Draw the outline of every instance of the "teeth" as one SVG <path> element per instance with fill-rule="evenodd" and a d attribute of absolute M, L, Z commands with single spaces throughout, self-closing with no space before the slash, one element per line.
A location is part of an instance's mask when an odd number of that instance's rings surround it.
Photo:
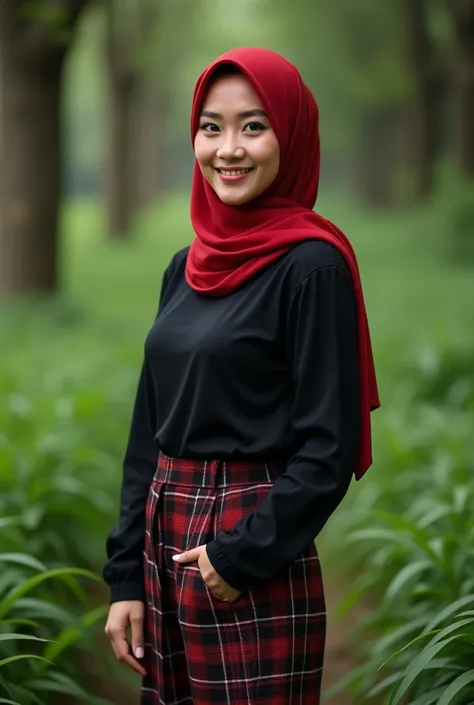
<path fill-rule="evenodd" d="M 219 170 L 222 174 L 230 176 L 237 175 L 243 175 L 247 173 L 252 170 L 249 167 L 248 169 L 230 170 L 219 169 Z"/>

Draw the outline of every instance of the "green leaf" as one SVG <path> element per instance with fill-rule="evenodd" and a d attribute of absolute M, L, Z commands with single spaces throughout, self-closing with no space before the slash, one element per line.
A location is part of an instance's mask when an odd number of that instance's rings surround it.
<path fill-rule="evenodd" d="M 89 627 L 93 625 L 98 621 L 102 620 L 108 615 L 109 609 L 109 605 L 105 604 L 98 607 L 90 611 L 81 617 L 81 621 L 85 626 Z"/>
<path fill-rule="evenodd" d="M 55 641 L 48 644 L 43 653 L 45 661 L 50 662 L 54 662 L 60 654 L 72 644 L 80 639 L 83 635 L 82 631 L 76 627 L 69 627 L 60 634 L 55 640 Z"/>
<path fill-rule="evenodd" d="M 63 624 L 66 623 L 71 623 L 75 620 L 75 616 L 64 608 L 56 604 L 37 598 L 25 597 L 18 600 L 15 605 L 15 611 L 28 614 L 32 617 L 44 620 L 53 620 Z"/>
<path fill-rule="evenodd" d="M 367 696 L 371 699 L 378 695 L 388 688 L 392 686 L 396 683 L 400 681 L 400 672 L 396 672 L 386 677 L 370 690 Z"/>
<path fill-rule="evenodd" d="M 452 683 L 449 686 L 444 692 L 436 705 L 449 705 L 461 690 L 466 686 L 474 682 L 474 670 L 470 670 L 460 676 Z"/>
<path fill-rule="evenodd" d="M 432 509 L 428 514 L 421 516 L 418 523 L 421 528 L 426 529 L 432 524 L 449 515 L 451 511 L 449 507 L 445 506 L 437 506 Z"/>
<path fill-rule="evenodd" d="M 55 578 L 61 579 L 64 576 L 68 577 L 74 575 L 91 579 L 91 580 L 100 581 L 99 577 L 94 573 L 88 570 L 79 568 L 59 568 L 47 571 L 39 575 L 34 576 L 18 588 L 13 590 L 0 604 L 0 619 L 12 609 L 17 600 L 43 582 L 50 579 Z"/>
<path fill-rule="evenodd" d="M 98 697 L 92 697 L 77 683 L 65 674 L 55 672 L 48 675 L 48 678 L 36 679 L 31 682 L 31 687 L 38 691 L 55 692 L 62 693 L 73 697 L 79 700 L 83 700 L 90 705 L 110 705 L 110 703 Z"/>
<path fill-rule="evenodd" d="M 408 583 L 417 575 L 432 567 L 432 564 L 426 560 L 419 560 L 421 561 L 416 561 L 405 566 L 394 578 L 388 588 L 385 595 L 385 600 L 390 601 L 397 597 L 398 593 L 405 588 Z"/>
<path fill-rule="evenodd" d="M 10 625 L 29 626 L 35 628 L 39 626 L 38 622 L 25 618 L 19 618 L 15 619 L 13 618 L 11 619 L 6 619 L 1 621 L 0 624 L 1 626 Z"/>
<path fill-rule="evenodd" d="M 442 693 L 445 687 L 441 687 L 424 694 L 409 705 L 433 705 L 438 702 L 438 698 Z"/>
<path fill-rule="evenodd" d="M 429 623 L 426 628 L 426 631 L 431 631 L 448 618 L 452 616 L 457 610 L 463 607 L 474 603 L 474 595 L 468 595 L 457 600 L 453 602 L 438 613 Z"/>
<path fill-rule="evenodd" d="M 21 525 L 21 520 L 17 517 L 0 517 L 0 530 L 4 530 L 3 529 L 8 527 Z"/>
<path fill-rule="evenodd" d="M 8 633 L 6 634 L 0 634 L 0 642 L 4 641 L 25 640 L 36 641 L 46 643 L 50 640 L 30 635 L 14 633 Z"/>
<path fill-rule="evenodd" d="M 382 670 L 388 663 L 418 642 L 426 638 L 435 634 L 438 634 L 439 630 L 429 632 L 425 632 L 420 634 L 402 647 L 391 655 L 379 666 L 377 670 Z"/>
<path fill-rule="evenodd" d="M 414 681 L 440 651 L 446 646 L 458 637 L 456 636 L 452 636 L 423 650 L 415 660 L 411 666 L 406 670 L 405 675 L 400 685 L 393 696 L 390 701 L 390 705 L 397 705 L 406 693 Z"/>
<path fill-rule="evenodd" d="M 16 553 L 7 553 L 5 554 L 0 554 L 0 562 L 7 563 L 5 562 L 13 563 L 25 566 L 41 572 L 46 571 L 47 567 L 42 563 L 38 560 L 32 556 L 24 554 Z"/>
<path fill-rule="evenodd" d="M 372 528 L 368 529 L 362 529 L 352 532 L 347 539 L 352 543 L 364 541 L 378 541 L 382 543 L 386 541 L 390 541 L 411 550 L 413 548 L 413 544 L 407 536 L 403 535 L 396 531 L 380 528 Z"/>
<path fill-rule="evenodd" d="M 374 650 L 384 653 L 398 641 L 405 638 L 406 636 L 414 631 L 418 631 L 424 628 L 426 621 L 426 617 L 420 617 L 394 630 L 389 632 L 377 640 L 374 646 Z"/>
<path fill-rule="evenodd" d="M 421 528 L 416 522 L 406 516 L 396 515 L 392 513 L 374 509 L 372 513 L 376 519 L 381 520 L 392 526 L 396 531 L 405 532 L 414 538 L 419 546 L 425 549 L 429 544 L 431 536 L 426 530 Z"/>
<path fill-rule="evenodd" d="M 21 703 L 28 703 L 28 705 L 51 705 L 50 703 L 46 703 L 35 693 L 28 687 L 30 682 L 29 680 L 27 687 L 19 686 L 18 683 L 10 684 L 11 688 L 13 692 L 9 694 L 9 696 L 16 699 Z"/>
<path fill-rule="evenodd" d="M 14 656 L 8 657 L 0 661 L 0 667 L 4 666 L 17 661 L 28 659 L 32 659 L 42 661 L 45 659 L 37 655 L 27 654 L 20 654 Z"/>
<path fill-rule="evenodd" d="M 434 643 L 444 638 L 450 634 L 463 628 L 470 625 L 474 625 L 474 619 L 470 617 L 460 620 L 456 621 L 446 626 L 446 627 L 439 631 L 432 641 Z"/>

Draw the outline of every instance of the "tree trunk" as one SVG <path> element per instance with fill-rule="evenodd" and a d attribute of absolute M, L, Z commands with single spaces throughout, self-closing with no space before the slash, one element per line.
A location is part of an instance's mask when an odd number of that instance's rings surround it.
<path fill-rule="evenodd" d="M 134 65 L 134 57 L 136 49 L 136 27 L 129 17 L 120 17 L 114 0 L 107 0 L 106 9 L 106 57 L 108 70 L 109 104 L 108 145 L 105 168 L 105 196 L 109 236 L 115 240 L 125 240 L 129 236 L 136 205 L 134 176 L 136 177 L 137 146 L 133 138 L 136 133 L 136 103 L 139 91 L 139 80 L 137 69 Z"/>
<path fill-rule="evenodd" d="M 105 192 L 108 220 L 108 230 L 111 238 L 121 240 L 127 239 L 131 231 L 134 216 L 152 205 L 156 200 L 164 188 L 162 160 L 162 152 L 163 146 L 160 142 L 160 115 L 150 90 L 140 84 L 139 78 L 123 68 L 110 66 L 109 87 L 110 92 L 109 105 L 108 145 L 105 169 Z"/>
<path fill-rule="evenodd" d="M 474 178 L 474 0 L 448 0 L 448 4 L 454 24 L 456 40 L 454 72 L 454 78 L 456 90 L 457 125 L 459 165 L 462 173 L 469 178 Z"/>
<path fill-rule="evenodd" d="M 0 44 L 2 97 L 0 111 L 2 129 L 1 168 L 1 220 L 0 257 L 0 296 L 16 295 L 21 293 L 52 292 L 58 288 L 58 215 L 61 193 L 61 133 L 60 126 L 62 57 L 52 65 L 23 61 L 3 40 Z"/>
<path fill-rule="evenodd" d="M 431 194 L 434 187 L 436 162 L 440 140 L 439 120 L 440 116 L 442 77 L 436 59 L 433 42 L 428 32 L 428 8 L 426 0 L 404 0 L 408 31 L 408 53 L 412 71 L 414 90 L 411 112 L 411 146 L 414 195 L 415 199 L 423 199 Z"/>
<path fill-rule="evenodd" d="M 356 170 L 354 176 L 354 182 L 358 196 L 366 203 L 374 208 L 392 206 L 395 198 L 395 172 L 398 165 L 398 151 L 395 136 L 398 120 L 398 113 L 392 106 L 373 107 L 365 116 L 361 128 L 360 145 L 356 159 Z"/>
<path fill-rule="evenodd" d="M 59 284 L 59 247 L 58 218 L 61 195 L 62 146 L 61 121 L 62 72 L 68 45 L 57 43 L 56 27 L 34 18 L 27 19 L 21 14 L 22 2 L 0 2 L 0 84 L 1 88 L 0 115 L 1 122 L 0 227 L 0 297 L 39 293 L 47 294 L 55 292 Z M 63 29 L 71 31 L 86 0 L 68 0 L 64 6 L 67 18 Z"/>
<path fill-rule="evenodd" d="M 149 208 L 157 199 L 165 188 L 164 171 L 163 164 L 165 160 L 165 144 L 163 118 L 166 113 L 167 99 L 167 86 L 162 84 L 168 79 L 161 71 L 151 77 L 142 76 L 136 92 L 134 105 L 135 117 L 132 139 L 136 146 L 132 167 L 134 192 L 133 197 L 134 206 L 137 212 Z M 160 3 L 151 3 L 146 0 L 141 0 L 136 7 L 135 46 L 147 46 L 153 36 L 153 30 L 160 24 L 162 9 Z"/>
<path fill-rule="evenodd" d="M 160 123 L 162 115 L 155 98 L 151 93 L 152 88 L 145 86 L 135 100 L 134 111 L 135 115 L 132 140 L 135 145 L 132 164 L 133 182 L 133 191 L 132 195 L 135 212 L 139 212 L 150 207 L 159 197 L 165 187 L 163 166 L 164 160 L 163 128 Z"/>
<path fill-rule="evenodd" d="M 159 129 L 161 113 L 153 84 L 145 79 L 143 72 L 136 60 L 137 51 L 145 45 L 158 19 L 156 3 L 141 0 L 130 6 L 130 15 L 119 15 L 114 0 L 108 0 L 106 7 L 107 15 L 107 34 L 106 45 L 109 82 L 109 115 L 108 146 L 104 170 L 105 184 L 105 196 L 109 234 L 112 239 L 125 240 L 130 233 L 134 216 L 151 205 L 163 189 L 163 171 L 160 157 L 164 146 L 159 140 L 163 131 Z"/>
<path fill-rule="evenodd" d="M 132 87 L 123 75 L 114 67 L 110 65 L 109 92 L 109 107 L 108 146 L 105 169 L 105 188 L 108 222 L 108 232 L 113 239 L 125 239 L 129 233 L 134 209 L 132 195 L 131 168 L 133 144 L 130 138 L 132 131 L 133 116 Z"/>

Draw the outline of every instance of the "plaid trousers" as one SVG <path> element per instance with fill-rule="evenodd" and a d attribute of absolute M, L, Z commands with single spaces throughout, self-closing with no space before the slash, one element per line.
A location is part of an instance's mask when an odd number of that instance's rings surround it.
<path fill-rule="evenodd" d="M 262 463 L 187 460 L 170 458 L 160 454 L 157 470 L 148 496 L 145 550 L 145 582 L 146 592 L 144 665 L 148 673 L 142 682 L 141 705 L 319 705 L 326 627 L 325 603 L 319 561 L 314 543 L 293 562 L 284 575 L 249 588 L 231 605 L 209 591 L 195 563 L 176 565 L 171 556 L 209 542 L 220 531 L 230 530 L 234 524 L 260 504 L 272 487 L 276 474 L 271 465 Z"/>

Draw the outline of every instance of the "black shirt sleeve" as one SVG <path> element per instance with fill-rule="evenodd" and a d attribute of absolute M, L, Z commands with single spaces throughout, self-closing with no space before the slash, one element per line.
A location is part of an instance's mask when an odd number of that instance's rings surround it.
<path fill-rule="evenodd" d="M 275 482 L 262 504 L 227 532 L 221 532 L 207 547 L 210 561 L 224 580 L 237 589 L 242 589 L 256 580 L 267 579 L 285 570 L 314 540 L 347 492 L 357 461 L 360 439 L 360 392 L 355 294 L 348 274 L 336 264 L 318 268 L 305 277 L 292 294 L 287 313 L 286 344 L 293 377 L 294 408 L 292 424 L 298 450 L 288 462 L 286 470 Z"/>
<path fill-rule="evenodd" d="M 145 535 L 145 512 L 148 493 L 157 465 L 159 449 L 155 439 L 156 429 L 156 404 L 147 360 L 145 359 L 142 366 L 136 395 L 128 441 L 124 459 L 119 518 L 117 525 L 110 532 L 106 542 L 107 562 L 103 570 L 103 578 L 110 587 L 111 595 L 111 602 L 126 600 L 144 600 L 143 554 Z M 160 299 L 160 305 L 171 274 L 172 262 L 163 275 Z"/>

